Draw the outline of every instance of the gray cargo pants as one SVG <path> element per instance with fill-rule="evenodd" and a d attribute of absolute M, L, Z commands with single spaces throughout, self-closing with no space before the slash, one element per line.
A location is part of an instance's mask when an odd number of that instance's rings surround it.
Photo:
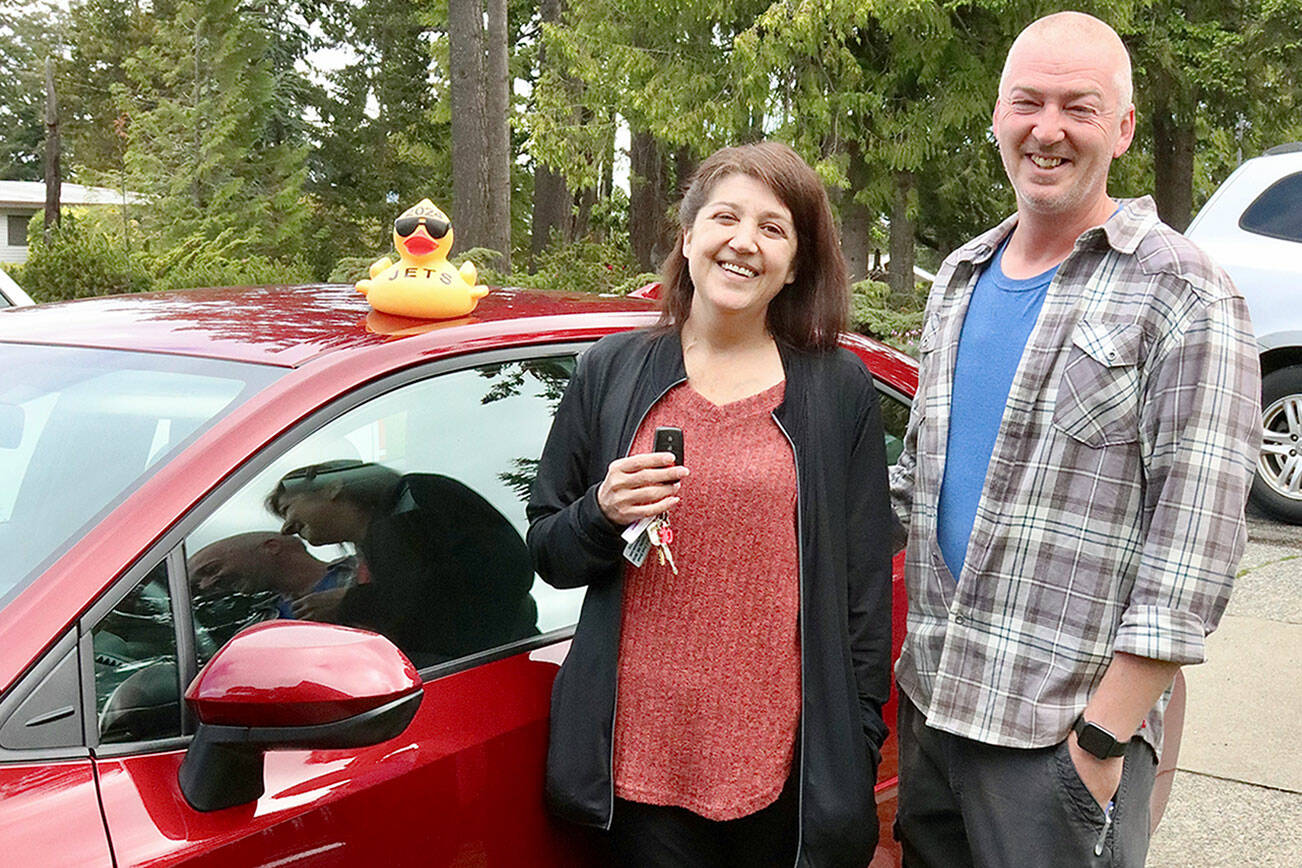
<path fill-rule="evenodd" d="M 900 756 L 896 837 L 902 844 L 905 868 L 961 868 L 965 866 L 1025 868 L 1073 868 L 1077 866 L 1114 866 L 1143 868 L 1149 841 L 1149 804 L 1157 761 L 1150 746 L 1134 738 L 1124 758 L 1124 769 L 1110 821 L 1077 774 L 1064 741 L 1056 747 L 1025 749 L 991 746 L 927 727 L 924 715 L 901 692 L 898 723 Z"/>

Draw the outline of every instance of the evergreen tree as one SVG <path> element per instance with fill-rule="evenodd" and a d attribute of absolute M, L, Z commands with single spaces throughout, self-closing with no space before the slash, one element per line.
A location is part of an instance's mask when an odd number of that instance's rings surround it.
<path fill-rule="evenodd" d="M 127 187 L 147 198 L 150 206 L 141 210 L 142 234 L 154 244 L 155 252 L 186 262 L 199 252 L 229 258 L 260 256 L 290 261 L 300 252 L 309 210 L 302 194 L 306 150 L 287 136 L 276 136 L 272 47 L 275 41 L 264 9 L 246 7 L 235 0 L 180 0 L 171 16 L 153 18 L 149 37 L 125 63 L 127 82 L 121 89 L 126 118 L 124 160 Z"/>
<path fill-rule="evenodd" d="M 44 62 L 48 55 L 60 59 L 63 53 L 62 34 L 66 21 L 64 12 L 57 6 L 44 0 L 36 2 L 18 2 L 8 0 L 0 4 L 0 179 L 37 181 L 43 178 L 44 142 L 45 137 L 44 112 L 46 89 L 44 78 Z"/>

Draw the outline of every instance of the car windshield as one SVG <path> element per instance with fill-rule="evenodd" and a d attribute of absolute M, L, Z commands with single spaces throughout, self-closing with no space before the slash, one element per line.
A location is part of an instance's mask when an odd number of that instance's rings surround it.
<path fill-rule="evenodd" d="M 282 373 L 280 368 L 148 353 L 0 343 L 0 576 L 0 607 L 82 535 L 82 530 L 135 490 L 170 456 L 236 406 Z"/>

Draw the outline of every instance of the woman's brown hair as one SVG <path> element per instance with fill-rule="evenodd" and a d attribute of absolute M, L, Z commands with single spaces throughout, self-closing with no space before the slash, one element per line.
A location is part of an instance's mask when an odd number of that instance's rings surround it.
<path fill-rule="evenodd" d="M 718 180 L 733 174 L 745 174 L 765 184 L 790 211 L 796 232 L 795 279 L 770 302 L 767 313 L 768 330 L 779 341 L 805 350 L 823 350 L 835 347 L 838 334 L 847 327 L 849 296 L 847 272 L 824 183 L 791 147 L 772 141 L 719 149 L 699 165 L 679 206 L 679 234 L 674 248 L 662 265 L 661 325 L 680 328 L 690 314 L 694 288 L 683 252 L 683 231 L 690 228 Z"/>

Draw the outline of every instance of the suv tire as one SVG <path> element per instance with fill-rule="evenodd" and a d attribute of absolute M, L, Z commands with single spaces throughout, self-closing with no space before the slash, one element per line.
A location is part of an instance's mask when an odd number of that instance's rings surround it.
<path fill-rule="evenodd" d="M 1275 518 L 1302 525 L 1302 364 L 1274 370 L 1262 378 L 1263 443 L 1251 489 L 1251 496 L 1254 503 Z"/>

